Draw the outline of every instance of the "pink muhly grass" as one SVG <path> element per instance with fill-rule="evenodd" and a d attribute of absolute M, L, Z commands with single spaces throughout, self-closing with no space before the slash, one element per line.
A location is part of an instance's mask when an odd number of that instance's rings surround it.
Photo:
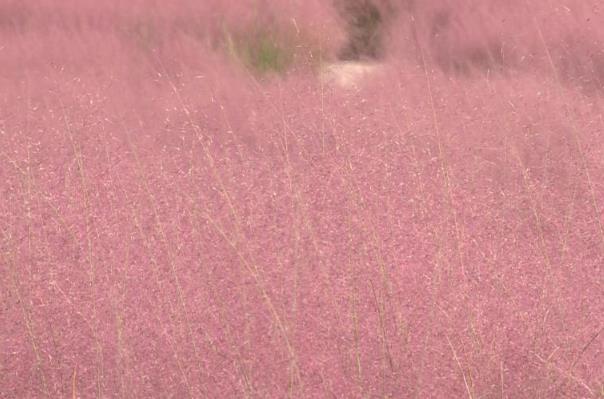
<path fill-rule="evenodd" d="M 344 40 L 337 13 L 324 2 L 197 2 L 155 3 L 144 0 L 129 3 L 80 1 L 7 2 L 0 10 L 0 178 L 0 397 L 139 397 L 536 398 L 600 398 L 604 391 L 604 296 L 602 266 L 604 262 L 604 158 L 602 102 L 602 34 L 595 2 L 566 1 L 555 8 L 523 2 L 402 2 L 392 11 L 381 72 L 348 90 L 327 84 L 317 77 L 316 63 L 334 59 Z M 265 11 L 275 31 L 294 35 L 278 43 L 296 56 L 289 68 L 266 76 L 229 54 L 226 32 L 241 32 L 263 20 Z"/>

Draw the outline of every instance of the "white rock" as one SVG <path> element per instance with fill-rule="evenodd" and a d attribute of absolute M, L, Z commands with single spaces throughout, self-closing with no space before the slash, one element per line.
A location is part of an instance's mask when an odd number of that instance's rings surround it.
<path fill-rule="evenodd" d="M 321 81 L 327 84 L 332 84 L 344 88 L 357 88 L 361 83 L 377 73 L 383 68 L 382 64 L 365 62 L 338 62 L 336 63 L 328 64 L 321 69 L 320 76 Z"/>

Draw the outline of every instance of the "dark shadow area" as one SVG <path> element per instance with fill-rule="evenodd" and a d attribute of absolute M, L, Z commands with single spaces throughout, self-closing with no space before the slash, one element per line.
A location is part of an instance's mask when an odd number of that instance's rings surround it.
<path fill-rule="evenodd" d="M 346 61 L 373 60 L 382 58 L 384 50 L 384 19 L 383 12 L 372 0 L 335 0 L 334 3 L 336 10 L 344 22 L 347 37 L 347 41 L 337 54 L 339 60 Z"/>

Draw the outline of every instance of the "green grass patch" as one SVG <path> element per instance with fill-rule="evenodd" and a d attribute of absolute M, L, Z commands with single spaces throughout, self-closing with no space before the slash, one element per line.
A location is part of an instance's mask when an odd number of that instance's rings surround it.
<path fill-rule="evenodd" d="M 232 34 L 228 32 L 226 39 L 229 53 L 251 71 L 256 74 L 264 75 L 274 73 L 281 74 L 287 71 L 293 65 L 295 50 L 295 40 L 289 34 L 278 32 L 276 28 L 258 28 Z"/>
<path fill-rule="evenodd" d="M 299 30 L 296 25 L 281 24 L 271 21 L 256 21 L 247 28 L 235 31 L 224 30 L 224 39 L 228 54 L 257 76 L 276 75 L 282 75 L 295 66 L 305 65 L 313 67 L 322 59 L 320 47 L 309 35 Z"/>

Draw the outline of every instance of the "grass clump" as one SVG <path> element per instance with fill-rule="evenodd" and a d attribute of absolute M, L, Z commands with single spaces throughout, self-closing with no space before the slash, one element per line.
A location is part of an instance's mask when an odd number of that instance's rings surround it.
<path fill-rule="evenodd" d="M 293 65 L 296 45 L 296 41 L 293 35 L 286 32 L 282 32 L 277 27 L 273 26 L 263 27 L 259 25 L 254 28 L 235 33 L 226 33 L 226 40 L 229 54 L 240 62 L 253 73 L 258 75 L 277 74 L 283 74 Z"/>

